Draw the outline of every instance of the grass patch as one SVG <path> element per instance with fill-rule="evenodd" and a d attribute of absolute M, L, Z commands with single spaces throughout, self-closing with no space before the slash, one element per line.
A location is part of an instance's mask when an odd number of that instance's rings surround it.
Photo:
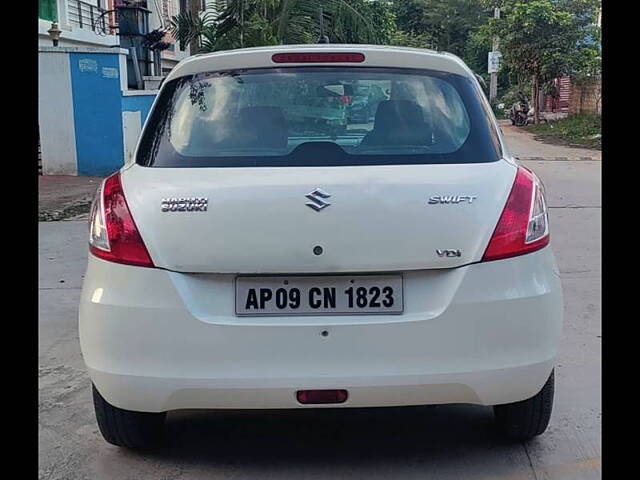
<path fill-rule="evenodd" d="M 597 115 L 580 114 L 568 116 L 567 118 L 547 123 L 527 126 L 526 129 L 535 135 L 536 139 L 550 143 L 591 148 L 601 150 L 601 117 Z"/>

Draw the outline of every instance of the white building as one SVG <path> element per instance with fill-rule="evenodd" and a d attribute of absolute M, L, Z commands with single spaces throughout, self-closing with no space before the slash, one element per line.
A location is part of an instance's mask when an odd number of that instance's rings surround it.
<path fill-rule="evenodd" d="M 51 28 L 52 22 L 56 22 L 62 32 L 59 43 L 59 47 L 94 47 L 99 48 L 119 46 L 119 39 L 114 28 L 116 21 L 113 9 L 122 0 L 39 0 L 38 36 L 39 46 L 48 47 L 52 46 L 52 41 L 47 31 Z M 171 17 L 187 9 L 187 0 L 148 0 L 138 2 L 150 10 L 149 19 L 149 31 L 161 28 L 168 31 Z M 169 33 L 165 38 L 166 42 L 170 43 L 170 47 L 161 53 L 163 74 L 165 74 L 181 60 L 189 55 L 189 48 L 186 44 L 182 50 L 179 45 Z M 136 3 L 132 0 L 128 3 Z"/>

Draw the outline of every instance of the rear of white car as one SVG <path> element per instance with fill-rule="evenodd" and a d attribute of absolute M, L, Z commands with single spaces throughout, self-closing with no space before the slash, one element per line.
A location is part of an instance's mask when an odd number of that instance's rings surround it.
<path fill-rule="evenodd" d="M 553 393 L 553 363 L 561 333 L 562 299 L 558 270 L 549 243 L 548 221 L 542 186 L 533 173 L 515 164 L 506 150 L 493 117 L 474 76 L 457 57 L 421 50 L 366 46 L 310 45 L 239 50 L 192 57 L 175 68 L 166 80 L 147 121 L 133 163 L 105 181 L 92 209 L 89 260 L 80 307 L 80 342 L 93 384 L 96 413 L 103 436 L 111 443 L 133 447 L 148 444 L 160 431 L 164 412 L 180 409 L 243 409 L 364 407 L 464 403 L 495 406 L 499 426 L 511 437 L 528 438 L 543 432 L 548 423 Z M 387 92 L 387 100 L 376 100 L 374 121 L 355 125 L 345 112 L 355 87 Z"/>

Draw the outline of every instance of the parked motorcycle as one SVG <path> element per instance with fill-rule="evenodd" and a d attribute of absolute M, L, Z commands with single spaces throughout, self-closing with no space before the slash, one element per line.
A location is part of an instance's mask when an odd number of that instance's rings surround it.
<path fill-rule="evenodd" d="M 509 117 L 511 121 L 512 125 L 521 126 L 525 126 L 528 121 L 528 116 L 530 109 L 529 105 L 525 98 L 521 97 L 519 101 L 513 104 L 509 112 Z"/>
<path fill-rule="evenodd" d="M 527 119 L 527 124 L 534 124 L 534 120 L 535 112 L 533 107 L 531 107 L 528 112 Z M 543 123 L 547 123 L 548 122 L 543 112 L 539 112 L 538 117 L 539 122 Z"/>

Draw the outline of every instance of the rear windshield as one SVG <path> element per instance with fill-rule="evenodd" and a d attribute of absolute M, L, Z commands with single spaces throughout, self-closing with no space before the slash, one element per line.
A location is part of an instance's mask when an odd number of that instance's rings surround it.
<path fill-rule="evenodd" d="M 303 68 L 271 68 L 214 72 L 179 78 L 167 84 L 158 98 L 144 131 L 138 151 L 137 163 L 147 166 L 167 167 L 321 166 L 333 166 L 491 162 L 500 159 L 499 144 L 480 92 L 470 80 L 455 74 L 421 70 L 353 67 L 349 68 L 307 67 Z"/>

